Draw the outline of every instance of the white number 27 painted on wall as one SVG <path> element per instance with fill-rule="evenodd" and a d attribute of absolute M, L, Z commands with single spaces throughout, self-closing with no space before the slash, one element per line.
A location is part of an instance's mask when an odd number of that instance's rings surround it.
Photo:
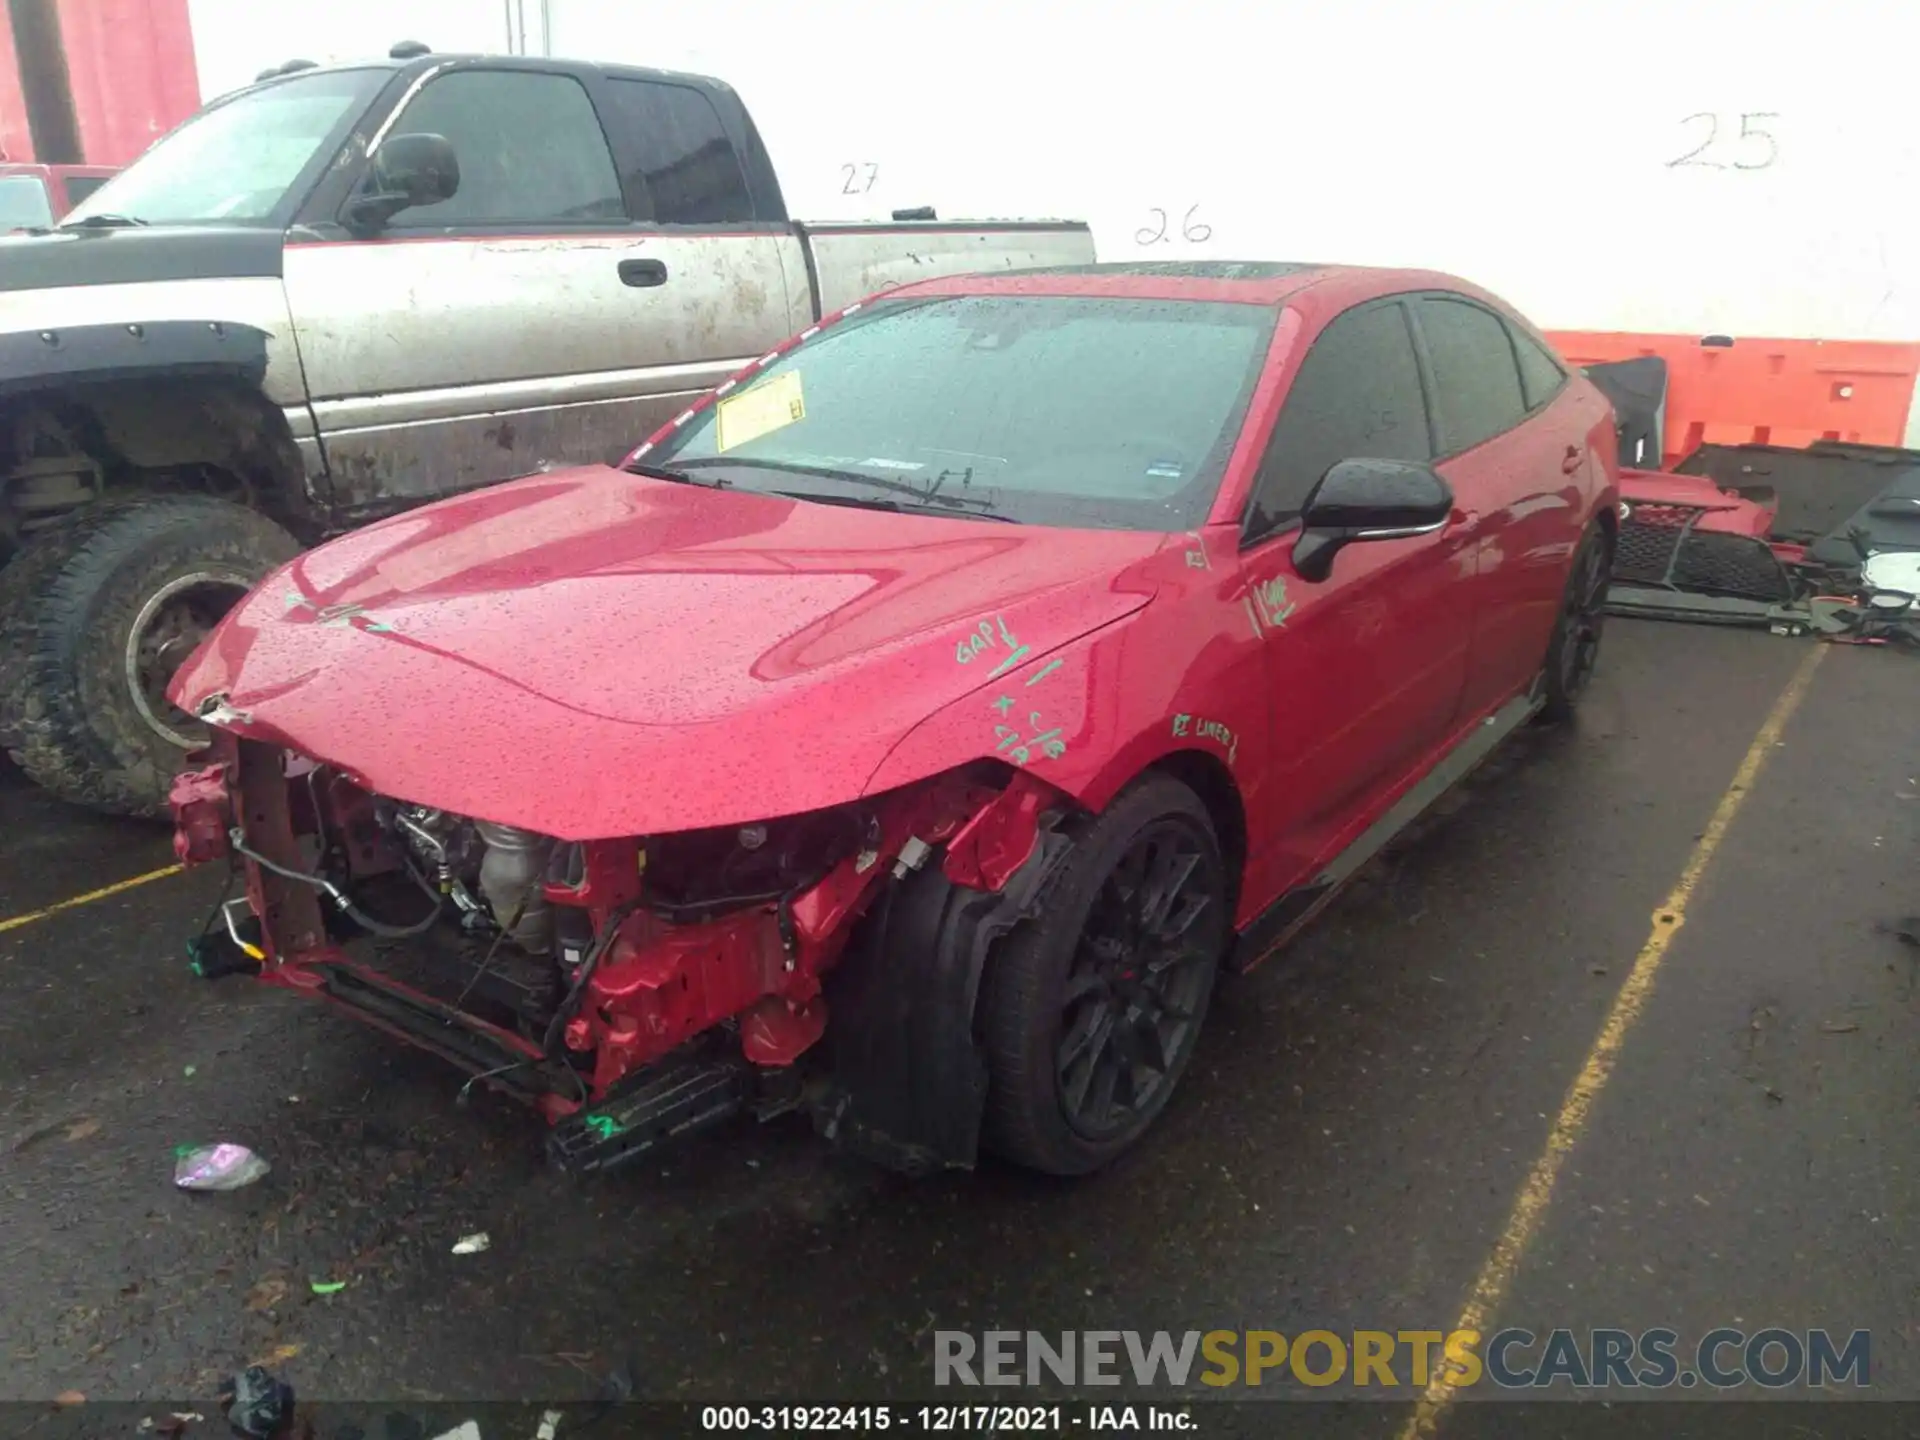
<path fill-rule="evenodd" d="M 1703 112 L 1686 117 L 1680 124 L 1684 126 L 1704 121 L 1707 127 L 1705 137 L 1694 149 L 1666 163 L 1667 167 L 1696 166 L 1725 169 L 1754 170 L 1769 168 L 1779 159 L 1778 145 L 1773 135 L 1756 122 L 1779 119 L 1777 112 L 1752 112 L 1740 114 L 1739 137 L 1727 142 L 1727 146 L 1741 146 L 1741 158 L 1735 158 L 1730 166 L 1726 161 L 1707 157 L 1706 152 L 1713 148 L 1719 136 L 1722 117 L 1712 112 Z"/>

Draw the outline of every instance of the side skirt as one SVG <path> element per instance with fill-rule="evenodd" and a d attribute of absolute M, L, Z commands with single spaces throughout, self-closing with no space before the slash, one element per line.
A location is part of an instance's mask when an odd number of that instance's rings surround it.
<path fill-rule="evenodd" d="M 1297 934 L 1362 868 L 1442 796 L 1456 786 L 1507 739 L 1539 713 L 1543 703 L 1538 682 L 1530 691 L 1515 697 L 1468 732 L 1380 818 L 1328 864 L 1315 879 L 1282 895 L 1243 931 L 1227 963 L 1230 970 L 1244 973 L 1271 956 Z"/>

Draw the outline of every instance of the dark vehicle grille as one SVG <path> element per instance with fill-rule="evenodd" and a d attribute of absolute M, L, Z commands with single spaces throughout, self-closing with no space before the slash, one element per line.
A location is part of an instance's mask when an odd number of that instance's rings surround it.
<path fill-rule="evenodd" d="M 1775 602 L 1791 599 L 1791 580 L 1770 547 L 1760 539 L 1694 529 L 1705 510 L 1699 507 L 1651 503 L 1634 506 L 1630 517 L 1620 524 L 1612 576 L 1619 583 Z"/>

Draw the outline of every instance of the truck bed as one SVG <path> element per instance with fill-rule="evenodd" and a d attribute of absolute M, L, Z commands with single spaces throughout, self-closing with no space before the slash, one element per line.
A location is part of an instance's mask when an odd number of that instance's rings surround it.
<path fill-rule="evenodd" d="M 1057 220 L 794 222 L 802 246 L 815 319 L 834 312 L 866 296 L 907 283 L 958 273 L 1094 262 L 1095 249 L 1090 227 L 1084 222 Z"/>

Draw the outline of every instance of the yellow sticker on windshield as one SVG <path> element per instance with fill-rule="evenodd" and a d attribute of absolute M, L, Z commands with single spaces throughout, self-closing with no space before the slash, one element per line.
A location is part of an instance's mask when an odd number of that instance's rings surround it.
<path fill-rule="evenodd" d="M 716 450 L 723 452 L 805 418 L 805 408 L 800 377 L 798 371 L 790 371 L 718 401 L 716 412 Z"/>

